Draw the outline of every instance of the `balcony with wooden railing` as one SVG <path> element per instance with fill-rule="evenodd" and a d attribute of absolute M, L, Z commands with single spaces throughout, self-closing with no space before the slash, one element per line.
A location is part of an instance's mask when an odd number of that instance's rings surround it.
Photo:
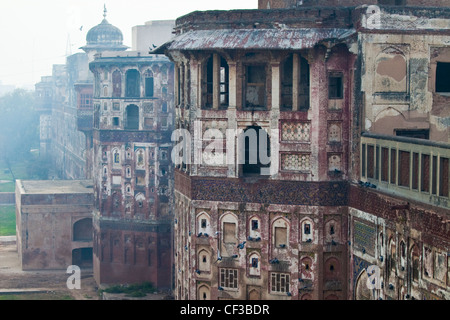
<path fill-rule="evenodd" d="M 373 188 L 413 200 L 448 208 L 449 200 L 449 174 L 450 144 L 414 138 L 363 133 L 361 138 L 360 155 L 361 181 L 365 186 Z"/>

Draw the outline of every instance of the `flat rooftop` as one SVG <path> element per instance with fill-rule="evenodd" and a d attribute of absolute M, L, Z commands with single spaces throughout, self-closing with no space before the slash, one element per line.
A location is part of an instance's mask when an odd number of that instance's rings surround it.
<path fill-rule="evenodd" d="M 70 194 L 79 193 L 93 193 L 93 180 L 16 180 L 16 187 L 20 188 L 22 194 L 63 194 L 72 193 Z"/>

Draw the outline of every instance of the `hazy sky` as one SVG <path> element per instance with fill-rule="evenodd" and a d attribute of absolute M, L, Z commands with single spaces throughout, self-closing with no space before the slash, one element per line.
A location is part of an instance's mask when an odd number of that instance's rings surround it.
<path fill-rule="evenodd" d="M 107 9 L 107 21 L 121 29 L 124 36 L 124 44 L 131 47 L 131 31 L 133 26 L 142 25 L 147 21 L 173 19 L 197 10 L 203 10 L 257 9 L 258 0 L 150 0 L 4 0 L 0 0 L 0 38 L 2 42 L 0 52 L 0 83 L 5 85 L 26 86 L 31 86 L 40 81 L 41 76 L 51 75 L 52 64 L 64 64 L 66 54 L 80 52 L 79 48 L 85 44 L 85 38 L 88 30 L 102 21 L 104 3 Z"/>

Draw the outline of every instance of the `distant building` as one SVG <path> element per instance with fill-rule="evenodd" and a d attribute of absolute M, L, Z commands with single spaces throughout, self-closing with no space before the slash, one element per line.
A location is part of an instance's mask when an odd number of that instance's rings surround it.
<path fill-rule="evenodd" d="M 137 25 L 132 28 L 132 51 L 140 51 L 147 52 L 161 45 L 173 36 L 173 31 L 175 24 L 175 20 L 158 20 L 154 21 L 148 21 L 143 25 Z"/>

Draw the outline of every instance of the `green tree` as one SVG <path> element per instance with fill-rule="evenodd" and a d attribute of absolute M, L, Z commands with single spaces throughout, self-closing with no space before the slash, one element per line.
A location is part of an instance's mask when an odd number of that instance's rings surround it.
<path fill-rule="evenodd" d="M 34 96 L 33 92 L 22 89 L 17 89 L 12 92 L 1 97 L 0 98 L 0 151 L 1 153 L 0 158 L 4 160 L 7 164 L 18 161 L 28 160 L 30 157 L 30 150 L 39 146 L 39 115 L 33 110 L 34 102 Z"/>

